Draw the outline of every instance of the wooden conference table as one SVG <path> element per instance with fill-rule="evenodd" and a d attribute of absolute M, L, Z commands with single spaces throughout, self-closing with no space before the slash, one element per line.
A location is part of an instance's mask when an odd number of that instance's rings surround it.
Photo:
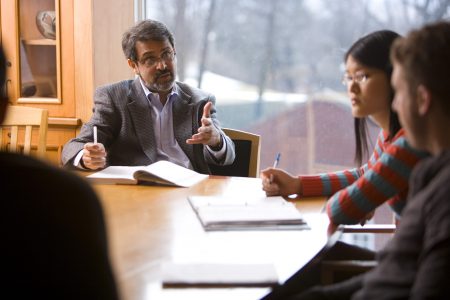
<path fill-rule="evenodd" d="M 190 188 L 181 188 L 154 186 L 112 185 L 94 185 L 103 205 L 107 226 L 111 258 L 122 299 L 130 300 L 153 299 L 258 299 L 270 291 L 269 288 L 220 288 L 213 289 L 191 288 L 187 289 L 163 288 L 161 281 L 161 265 L 166 262 L 187 263 L 270 263 L 274 265 L 282 283 L 309 261 L 327 244 L 328 238 L 327 230 L 328 224 L 328 217 L 320 212 L 324 202 L 324 198 L 301 199 L 295 203 L 312 229 L 308 230 L 248 231 L 205 232 L 187 200 L 187 196 L 198 195 L 235 195 L 241 197 L 254 194 L 264 195 L 259 178 L 226 177 L 210 176 L 211 177 Z"/>

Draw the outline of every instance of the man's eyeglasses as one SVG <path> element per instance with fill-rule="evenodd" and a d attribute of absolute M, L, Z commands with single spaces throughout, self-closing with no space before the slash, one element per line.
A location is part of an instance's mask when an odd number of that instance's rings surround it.
<path fill-rule="evenodd" d="M 165 63 L 168 63 L 173 61 L 175 57 L 176 53 L 172 51 L 165 51 L 167 52 L 163 52 L 159 58 L 157 57 L 152 57 L 154 56 L 147 57 L 139 61 L 140 64 L 146 66 L 144 67 L 150 68 L 155 66 L 161 61 Z"/>
<path fill-rule="evenodd" d="M 348 86 L 351 82 L 355 82 L 356 83 L 361 84 L 366 82 L 369 76 L 363 73 L 356 73 L 356 74 L 352 76 L 353 75 L 346 74 L 343 76 L 342 83 L 343 85 Z"/>

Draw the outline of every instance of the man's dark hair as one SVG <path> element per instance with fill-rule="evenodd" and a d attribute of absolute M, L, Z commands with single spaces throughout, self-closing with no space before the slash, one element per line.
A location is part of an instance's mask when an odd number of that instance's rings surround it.
<path fill-rule="evenodd" d="M 144 42 L 149 41 L 161 41 L 168 40 L 172 47 L 175 48 L 175 44 L 173 35 L 171 31 L 162 23 L 158 21 L 152 20 L 144 20 L 139 22 L 123 34 L 122 41 L 122 48 L 126 58 L 136 62 L 138 59 L 135 46 L 138 41 Z"/>
<path fill-rule="evenodd" d="M 409 86 L 409 92 L 412 97 L 416 96 L 417 87 L 422 84 L 428 89 L 436 100 L 440 102 L 442 108 L 450 115 L 450 83 L 449 79 L 450 65 L 450 22 L 446 21 L 437 22 L 429 24 L 420 29 L 411 31 L 406 37 L 395 42 L 391 51 L 391 59 L 402 66 L 406 80 Z"/>

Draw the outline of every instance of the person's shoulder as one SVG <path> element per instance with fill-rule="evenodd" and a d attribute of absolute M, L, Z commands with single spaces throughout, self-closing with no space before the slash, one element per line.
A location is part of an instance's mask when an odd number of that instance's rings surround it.
<path fill-rule="evenodd" d="M 212 93 L 206 91 L 192 86 L 188 84 L 180 82 L 176 82 L 177 87 L 182 94 L 186 94 L 191 97 L 195 100 L 199 100 L 207 98 L 211 98 L 214 97 Z"/>
<path fill-rule="evenodd" d="M 422 160 L 417 166 L 415 172 L 425 172 L 429 174 L 436 174 L 441 172 L 450 178 L 450 150 L 447 150 L 438 155 L 430 155 Z"/>
<path fill-rule="evenodd" d="M 390 143 L 392 145 L 396 147 L 405 148 L 411 148 L 406 138 L 403 130 L 401 130 L 393 137 Z"/>
<path fill-rule="evenodd" d="M 8 181 L 9 184 L 27 186 L 32 185 L 42 190 L 46 189 L 56 191 L 60 190 L 69 193 L 71 189 L 88 191 L 90 193 L 92 189 L 87 182 L 87 181 L 72 172 L 53 165 L 49 162 L 43 161 L 33 157 L 14 153 L 0 152 L 0 173 L 2 180 Z"/>
<path fill-rule="evenodd" d="M 23 155 L 15 153 L 5 152 L 0 152 L 0 165 L 2 170 L 6 170 L 12 168 L 19 168 L 42 169 L 50 169 L 57 168 L 47 163 L 31 156 Z"/>
<path fill-rule="evenodd" d="M 400 153 L 410 153 L 410 154 L 420 158 L 424 158 L 429 156 L 429 153 L 416 149 L 409 144 L 408 140 L 407 140 L 403 130 L 400 131 L 394 137 L 387 151 L 388 152 L 393 154 Z"/>
<path fill-rule="evenodd" d="M 128 97 L 132 91 L 134 84 L 135 80 L 124 80 L 116 82 L 102 85 L 96 88 L 95 93 L 94 99 L 104 101 L 109 101 L 116 104 L 121 105 L 127 102 Z"/>
<path fill-rule="evenodd" d="M 134 80 L 121 80 L 123 81 L 112 82 L 114 83 L 109 83 L 101 85 L 96 88 L 97 91 L 101 91 L 120 90 L 124 90 L 122 89 L 128 90 L 130 87 L 133 81 Z"/>
<path fill-rule="evenodd" d="M 450 212 L 450 203 L 448 200 L 448 196 L 450 193 L 450 185 L 448 184 L 450 181 L 450 151 L 446 151 L 438 155 L 429 157 L 421 161 L 414 169 L 411 182 L 412 187 L 411 188 L 419 201 L 420 198 L 423 203 L 425 212 L 428 212 L 428 215 L 432 217 L 437 214 L 446 214 L 445 219 L 448 219 Z M 417 201 L 415 200 L 411 199 L 408 201 L 412 202 Z M 443 220 L 442 215 L 440 218 Z M 449 228 L 447 224 L 446 228 Z"/>

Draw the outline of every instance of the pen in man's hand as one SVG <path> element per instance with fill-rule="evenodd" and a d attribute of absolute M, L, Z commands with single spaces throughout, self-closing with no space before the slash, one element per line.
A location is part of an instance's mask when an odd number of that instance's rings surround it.
<path fill-rule="evenodd" d="M 281 154 L 282 153 L 277 153 L 273 166 L 273 168 L 277 168 L 278 165 L 280 160 Z M 271 174 L 270 177 L 269 182 L 272 183 L 273 181 L 273 174 Z"/>
<path fill-rule="evenodd" d="M 93 126 L 93 132 L 94 140 L 94 144 L 97 144 L 97 126 Z"/>

